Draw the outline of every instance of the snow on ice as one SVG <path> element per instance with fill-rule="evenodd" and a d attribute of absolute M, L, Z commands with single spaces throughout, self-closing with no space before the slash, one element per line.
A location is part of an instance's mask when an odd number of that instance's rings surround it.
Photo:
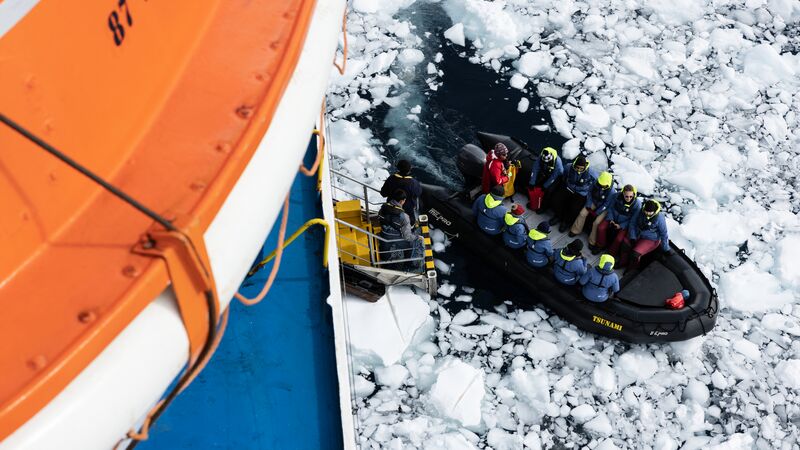
<path fill-rule="evenodd" d="M 473 306 L 472 290 L 446 282 L 452 267 L 437 258 L 436 266 L 444 282 L 435 298 L 398 288 L 374 304 L 347 298 L 356 421 L 360 448 L 493 449 L 519 448 L 795 449 L 800 435 L 800 308 L 800 219 L 800 177 L 800 56 L 800 4 L 795 0 L 642 0 L 524 1 L 444 0 L 436 2 L 451 21 L 439 30 L 423 30 L 409 18 L 424 0 L 353 0 L 348 20 L 349 57 L 344 76 L 335 71 L 329 90 L 330 135 L 335 169 L 378 188 L 388 174 L 384 146 L 403 147 L 402 135 L 381 143 L 371 134 L 369 113 L 382 104 L 419 120 L 425 97 L 408 95 L 410 72 L 423 71 L 428 77 L 422 91 L 438 89 L 442 56 L 430 42 L 457 47 L 462 56 L 492 69 L 501 83 L 508 83 L 523 99 L 508 108 L 522 112 L 541 107 L 548 109 L 554 131 L 570 140 L 560 149 L 568 159 L 587 151 L 595 167 L 610 165 L 618 184 L 634 183 L 641 192 L 664 201 L 674 239 L 696 260 L 719 293 L 721 309 L 716 328 L 708 335 L 672 345 L 629 345 L 590 335 L 539 308 L 525 311 L 503 305 L 491 311 Z M 436 253 L 447 251 L 447 236 L 432 234 Z M 541 96 L 541 105 L 534 104 L 531 91 Z"/>

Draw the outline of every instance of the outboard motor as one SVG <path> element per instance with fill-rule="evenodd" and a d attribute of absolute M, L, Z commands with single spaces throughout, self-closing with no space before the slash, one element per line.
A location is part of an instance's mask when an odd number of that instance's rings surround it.
<path fill-rule="evenodd" d="M 483 169 L 486 158 L 486 152 L 479 147 L 473 144 L 465 144 L 458 153 L 456 164 L 458 168 L 465 178 L 465 181 L 468 186 L 473 186 L 476 184 L 480 184 L 483 172 Z"/>

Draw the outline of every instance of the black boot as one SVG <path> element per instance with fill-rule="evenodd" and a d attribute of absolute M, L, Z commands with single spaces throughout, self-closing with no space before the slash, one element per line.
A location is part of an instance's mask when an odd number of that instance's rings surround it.
<path fill-rule="evenodd" d="M 558 227 L 559 232 L 563 232 L 567 230 L 569 226 L 569 225 L 563 223 Z"/>
<path fill-rule="evenodd" d="M 553 226 L 559 223 L 559 218 L 556 216 L 555 216 L 550 219 L 549 219 L 548 223 L 552 226 Z"/>

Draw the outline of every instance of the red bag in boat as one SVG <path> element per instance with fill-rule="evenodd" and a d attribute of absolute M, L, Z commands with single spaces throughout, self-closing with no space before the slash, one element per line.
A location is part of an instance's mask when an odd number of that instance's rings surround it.
<path fill-rule="evenodd" d="M 544 190 L 540 187 L 528 187 L 529 202 L 528 207 L 533 210 L 537 211 L 541 208 L 544 195 Z"/>
<path fill-rule="evenodd" d="M 685 306 L 685 303 L 683 295 L 680 291 L 672 297 L 666 300 L 665 305 L 668 309 L 672 309 L 676 310 L 681 309 Z"/>

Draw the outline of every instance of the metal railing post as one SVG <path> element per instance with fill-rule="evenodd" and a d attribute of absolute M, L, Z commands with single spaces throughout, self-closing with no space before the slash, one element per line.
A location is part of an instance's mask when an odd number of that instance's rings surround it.
<path fill-rule="evenodd" d="M 362 185 L 364 197 L 366 220 L 369 231 L 374 234 L 370 215 L 370 211 L 368 194 L 367 185 Z M 375 254 L 374 243 L 372 238 L 368 236 L 368 240 L 370 257 L 370 262 L 373 267 L 377 261 Z"/>

